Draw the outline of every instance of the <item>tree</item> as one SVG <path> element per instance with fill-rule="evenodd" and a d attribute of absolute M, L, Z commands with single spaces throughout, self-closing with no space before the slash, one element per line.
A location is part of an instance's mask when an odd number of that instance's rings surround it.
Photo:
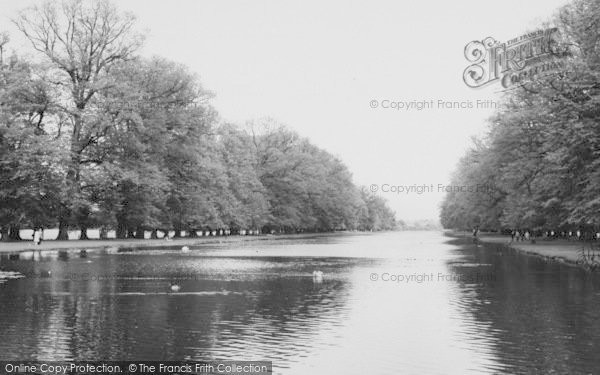
<path fill-rule="evenodd" d="M 107 1 L 68 0 L 58 4 L 49 2 L 25 10 L 13 21 L 42 58 L 35 63 L 23 61 L 14 56 L 6 63 L 5 47 L 9 37 L 0 34 L 0 224 L 3 236 L 17 239 L 20 226 L 59 226 L 59 239 L 66 239 L 68 226 L 81 228 L 81 239 L 87 239 L 88 227 L 116 228 L 118 237 L 144 237 L 145 230 L 171 230 L 195 233 L 196 229 L 238 229 L 246 228 L 295 232 L 354 229 L 360 226 L 361 210 L 373 221 L 368 230 L 388 229 L 393 226 L 393 215 L 382 200 L 370 197 L 365 203 L 345 165 L 339 160 L 295 133 L 272 121 L 265 121 L 243 130 L 230 125 L 219 126 L 219 116 L 209 103 L 212 94 L 203 88 L 198 79 L 187 67 L 161 58 L 146 59 L 135 55 L 142 38 L 134 32 L 134 17 L 120 13 Z"/>
<path fill-rule="evenodd" d="M 396 229 L 396 222 L 394 213 L 387 205 L 384 199 L 370 192 L 365 188 L 361 189 L 361 194 L 364 205 L 360 210 L 359 229 L 365 231 L 374 231 L 391 230 Z"/>
<path fill-rule="evenodd" d="M 223 161 L 228 180 L 229 204 L 223 215 L 227 227 L 237 231 L 244 228 L 261 228 L 274 219 L 270 214 L 270 208 L 267 199 L 267 190 L 262 184 L 257 173 L 257 154 L 253 152 L 252 139 L 249 135 L 232 125 L 226 124 L 219 128 L 219 136 Z"/>
<path fill-rule="evenodd" d="M 28 62 L 13 55 L 9 60 L 9 64 L 0 64 L 0 227 L 3 240 L 18 240 L 20 225 L 36 226 L 53 223 L 52 213 L 56 208 L 60 187 L 60 179 L 56 178 L 60 171 L 60 166 L 63 161 L 60 155 L 60 143 L 47 132 L 45 119 L 52 117 L 48 89 L 44 82 L 32 74 L 34 67 Z"/>
<path fill-rule="evenodd" d="M 552 74 L 531 77 L 519 88 L 508 93 L 505 98 L 503 108 L 491 120 L 490 133 L 483 141 L 487 146 L 477 154 L 471 152 L 467 155 L 476 165 L 460 162 L 456 174 L 473 185 L 484 176 L 496 184 L 501 194 L 486 207 L 482 217 L 489 219 L 499 214 L 499 224 L 504 227 L 518 227 L 539 230 L 543 228 L 585 228 L 596 231 L 600 228 L 600 201 L 597 192 L 600 181 L 600 56 L 600 2 L 596 0 L 577 0 L 560 9 L 555 21 L 563 37 L 554 48 L 556 53 L 551 58 L 561 63 L 564 69 Z M 473 217 L 478 211 L 474 204 L 478 200 L 464 200 L 456 195 L 448 194 L 442 207 L 442 222 L 448 227 L 477 222 Z"/>
<path fill-rule="evenodd" d="M 78 210 L 86 209 L 87 203 L 81 196 L 81 187 L 82 175 L 86 173 L 86 161 L 82 156 L 88 147 L 98 142 L 99 136 L 96 119 L 98 115 L 88 105 L 96 96 L 114 85 L 109 73 L 113 67 L 131 58 L 140 45 L 141 37 L 133 32 L 134 19 L 132 15 L 119 13 L 115 7 L 105 0 L 86 2 L 82 0 L 68 0 L 58 5 L 52 2 L 47 2 L 40 6 L 35 6 L 21 12 L 14 22 L 18 28 L 31 43 L 32 47 L 44 56 L 49 69 L 52 83 L 56 92 L 53 96 L 56 100 L 55 105 L 69 121 L 65 125 L 68 131 L 61 131 L 61 136 L 66 138 L 70 157 L 66 170 L 66 189 L 72 202 L 62 202 L 66 209 L 59 211 L 60 239 L 67 239 L 66 226 L 72 213 Z"/>

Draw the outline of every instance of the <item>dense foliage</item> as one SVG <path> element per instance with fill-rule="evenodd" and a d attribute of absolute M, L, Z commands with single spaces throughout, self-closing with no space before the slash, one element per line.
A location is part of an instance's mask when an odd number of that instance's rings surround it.
<path fill-rule="evenodd" d="M 594 234 L 600 225 L 600 0 L 577 0 L 559 10 L 554 23 L 558 27 L 562 39 L 559 44 L 569 51 L 568 56 L 556 56 L 565 67 L 561 71 L 533 78 L 520 87 L 505 94 L 502 107 L 491 120 L 488 136 L 475 142 L 475 146 L 461 159 L 453 178 L 453 185 L 473 187 L 469 192 L 456 191 L 447 194 L 441 210 L 441 223 L 448 228 L 467 228 L 477 226 L 490 229 L 513 228 L 527 228 L 538 231 L 583 229 Z"/>
<path fill-rule="evenodd" d="M 7 52 L 8 35 L 0 35 L 0 227 L 4 238 L 18 239 L 19 227 L 59 227 L 59 239 L 66 239 L 68 228 L 80 228 L 84 239 L 88 228 L 114 229 L 120 238 L 143 235 L 144 231 L 157 229 L 194 232 L 211 229 L 251 229 L 272 232 L 324 231 L 343 229 L 382 230 L 395 228 L 394 215 L 381 198 L 364 193 L 353 184 L 350 173 L 342 162 L 285 127 L 270 120 L 246 124 L 245 128 L 223 123 L 209 103 L 211 96 L 186 67 L 161 58 L 141 58 L 136 53 L 143 39 L 133 31 L 134 17 L 119 12 L 107 1 L 84 2 L 74 0 L 58 5 L 49 2 L 22 12 L 14 21 L 36 52 L 37 60 L 29 61 Z"/>

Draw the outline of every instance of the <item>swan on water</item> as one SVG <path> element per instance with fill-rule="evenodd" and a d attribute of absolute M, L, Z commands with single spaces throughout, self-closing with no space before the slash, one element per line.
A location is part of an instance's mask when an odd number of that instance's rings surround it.
<path fill-rule="evenodd" d="M 182 252 L 189 252 L 190 250 L 191 249 L 187 246 L 183 246 L 181 249 Z"/>
<path fill-rule="evenodd" d="M 319 283 L 323 281 L 323 272 L 321 271 L 316 270 L 314 271 L 313 272 L 313 281 Z"/>
<path fill-rule="evenodd" d="M 179 285 L 175 284 L 173 284 L 173 286 L 172 284 L 170 288 L 172 292 L 177 292 L 182 288 Z"/>

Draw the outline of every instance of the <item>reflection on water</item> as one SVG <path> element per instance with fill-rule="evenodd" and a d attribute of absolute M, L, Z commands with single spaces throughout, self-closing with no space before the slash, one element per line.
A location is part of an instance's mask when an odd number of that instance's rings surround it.
<path fill-rule="evenodd" d="M 120 359 L 272 360 L 276 373 L 286 374 L 511 373 L 592 373 L 600 367 L 600 355 L 593 351 L 600 343 L 600 283 L 597 277 L 567 266 L 552 264 L 498 247 L 476 245 L 431 232 L 330 236 L 300 239 L 214 244 L 183 253 L 173 249 L 131 251 L 23 253 L 18 258 L 2 255 L 0 265 L 0 360 Z M 313 282 L 313 270 L 324 271 L 323 283 Z M 179 292 L 171 292 L 172 284 L 180 285 Z"/>
<path fill-rule="evenodd" d="M 482 247 L 471 244 L 455 251 L 468 261 L 493 264 L 498 277 L 494 283 L 486 283 L 461 288 L 463 297 L 460 307 L 463 312 L 472 314 L 478 322 L 490 322 L 485 335 L 495 342 L 495 350 L 504 361 L 508 373 L 528 373 L 593 374 L 600 370 L 600 354 L 597 349 L 600 344 L 600 285 L 598 276 L 560 263 L 549 263 L 540 258 L 532 257 L 498 245 Z M 466 297 L 471 291 L 473 298 Z"/>

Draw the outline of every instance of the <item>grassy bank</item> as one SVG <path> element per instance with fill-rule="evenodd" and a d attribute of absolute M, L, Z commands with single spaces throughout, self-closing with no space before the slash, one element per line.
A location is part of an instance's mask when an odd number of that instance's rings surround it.
<path fill-rule="evenodd" d="M 516 250 L 533 256 L 537 256 L 549 260 L 589 269 L 598 268 L 596 267 L 590 268 L 590 266 L 597 263 L 584 262 L 581 257 L 582 253 L 582 249 L 590 250 L 591 246 L 589 242 L 561 239 L 543 239 L 538 238 L 535 243 L 528 241 L 515 241 L 511 242 L 511 236 L 485 233 L 480 233 L 478 236 L 479 241 L 483 243 L 504 245 Z M 456 237 L 472 238 L 472 234 L 465 232 L 451 232 L 450 235 Z M 600 255 L 597 248 L 600 244 L 596 242 L 594 245 L 596 256 Z"/>
<path fill-rule="evenodd" d="M 111 247 L 136 248 L 153 248 L 183 246 L 188 246 L 190 247 L 215 243 L 231 243 L 251 241 L 270 240 L 297 239 L 315 237 L 343 235 L 345 233 L 339 232 L 333 233 L 313 233 L 303 234 L 240 236 L 239 235 L 190 238 L 178 238 L 167 241 L 163 239 L 122 239 L 90 240 L 44 241 L 39 245 L 34 245 L 32 241 L 4 242 L 0 242 L 0 253 L 12 253 L 36 250 L 42 250 L 46 251 L 57 250 L 76 250 L 83 249 L 90 250 Z"/>
<path fill-rule="evenodd" d="M 511 237 L 507 236 L 483 234 L 479 236 L 479 241 L 486 243 L 504 244 L 514 249 L 522 251 L 531 254 L 549 258 L 563 262 L 577 264 L 580 257 L 581 250 L 585 243 L 578 241 L 572 241 L 557 239 L 549 240 L 537 239 L 535 243 L 528 241 L 511 242 Z"/>

